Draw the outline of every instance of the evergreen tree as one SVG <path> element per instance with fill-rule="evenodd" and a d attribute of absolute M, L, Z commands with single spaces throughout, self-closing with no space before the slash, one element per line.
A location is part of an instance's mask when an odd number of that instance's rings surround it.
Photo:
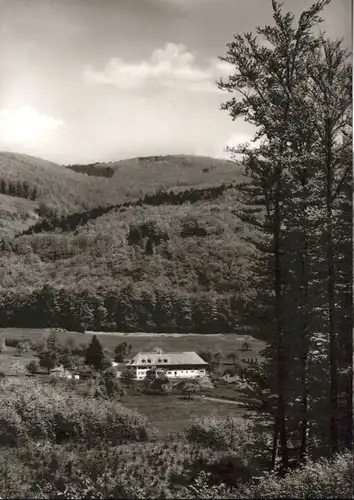
<path fill-rule="evenodd" d="M 119 380 L 116 372 L 114 368 L 110 367 L 105 370 L 101 375 L 99 383 L 101 391 L 100 392 L 108 399 L 118 398 L 123 396 L 124 393 Z"/>
<path fill-rule="evenodd" d="M 47 369 L 48 373 L 57 366 L 59 360 L 58 353 L 47 349 L 40 351 L 38 356 L 39 358 L 39 364 L 42 368 Z"/>
<path fill-rule="evenodd" d="M 310 73 L 312 86 L 310 106 L 318 135 L 316 154 L 320 171 L 319 183 L 322 190 L 323 208 L 323 219 L 321 244 L 324 251 L 323 266 L 327 271 L 324 279 L 326 291 L 325 300 L 320 306 L 326 312 L 326 327 L 329 343 L 328 347 L 330 388 L 330 453 L 338 452 L 343 446 L 351 446 L 352 442 L 351 426 L 348 421 L 345 426 L 347 437 L 340 438 L 339 420 L 342 395 L 341 383 L 344 382 L 345 391 L 351 387 L 351 365 L 350 358 L 352 341 L 350 307 L 352 292 L 351 264 L 352 260 L 352 230 L 348 223 L 351 218 L 352 194 L 352 68 L 347 51 L 343 49 L 341 41 L 331 41 L 325 39 L 318 50 L 314 52 Z M 346 396 L 344 413 L 352 413 L 352 404 Z M 341 350 L 343 345 L 345 354 L 343 358 Z"/>
<path fill-rule="evenodd" d="M 85 362 L 88 366 L 92 366 L 95 370 L 99 371 L 103 369 L 104 355 L 103 348 L 96 335 L 94 335 L 91 342 L 86 350 L 85 357 Z"/>
<path fill-rule="evenodd" d="M 0 193 L 3 194 L 7 194 L 7 185 L 5 179 L 1 179 L 0 182 Z"/>
<path fill-rule="evenodd" d="M 321 251 L 318 246 L 320 210 L 318 181 L 320 174 L 314 153 L 319 140 L 312 111 L 308 104 L 310 88 L 310 71 L 313 66 L 313 54 L 318 54 L 324 37 L 312 34 L 312 28 L 321 21 L 319 14 L 329 0 L 317 2 L 300 16 L 297 27 L 293 28 L 294 16 L 289 13 L 284 14 L 276 1 L 272 2 L 275 25 L 256 29 L 268 44 L 261 43 L 251 34 L 239 35 L 229 44 L 227 57 L 222 59 L 234 65 L 236 70 L 227 83 L 220 81 L 220 88 L 230 91 L 238 91 L 241 99 L 234 98 L 223 104 L 223 109 L 228 110 L 233 118 L 242 117 L 257 127 L 256 139 L 261 140 L 260 145 L 252 149 L 246 145 L 234 151 L 243 154 L 246 171 L 246 181 L 238 187 L 242 197 L 243 209 L 238 215 L 252 227 L 251 240 L 257 251 L 250 274 L 250 289 L 256 292 L 256 297 L 251 295 L 243 303 L 243 314 L 254 334 L 266 342 L 264 370 L 267 374 L 268 393 L 276 395 L 276 404 L 271 403 L 267 408 L 274 420 L 273 465 L 277 461 L 279 439 L 281 465 L 283 470 L 288 469 L 291 452 L 289 448 L 290 440 L 295 451 L 299 448 L 299 459 L 305 461 L 309 452 L 310 408 L 310 362 L 318 312 L 316 305 L 319 277 L 316 259 L 321 258 Z"/>
<path fill-rule="evenodd" d="M 122 363 L 126 357 L 130 355 L 131 349 L 131 345 L 124 341 L 116 346 L 114 352 L 114 356 L 115 354 L 114 360 L 119 363 Z"/>
<path fill-rule="evenodd" d="M 59 310 L 57 300 L 57 293 L 55 289 L 49 284 L 47 283 L 43 285 L 42 289 L 37 292 L 34 298 L 37 302 L 37 308 L 40 312 L 41 324 L 42 327 L 55 327 L 59 326 L 58 318 L 59 314 Z"/>
<path fill-rule="evenodd" d="M 135 300 L 136 292 L 133 287 L 133 286 L 129 285 L 121 290 L 119 294 L 119 299 L 116 310 L 116 323 L 117 331 L 124 332 L 132 332 L 137 331 L 138 326 L 138 322 L 137 311 L 135 305 Z"/>
<path fill-rule="evenodd" d="M 176 321 L 176 315 L 174 309 L 174 298 L 169 291 L 167 291 L 160 289 L 156 289 L 156 306 L 154 312 L 154 321 L 158 332 L 176 332 L 177 328 Z"/>
<path fill-rule="evenodd" d="M 178 332 L 183 333 L 192 333 L 193 331 L 197 331 L 194 324 L 193 320 L 192 309 L 192 301 L 189 295 L 180 294 L 177 296 L 176 307 L 176 319 Z"/>

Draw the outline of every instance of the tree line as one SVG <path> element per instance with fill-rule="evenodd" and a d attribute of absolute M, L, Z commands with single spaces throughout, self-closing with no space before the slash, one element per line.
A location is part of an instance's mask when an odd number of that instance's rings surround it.
<path fill-rule="evenodd" d="M 159 288 L 144 289 L 140 286 L 130 284 L 122 288 L 90 290 L 86 289 L 78 291 L 74 289 L 57 288 L 47 284 L 40 289 L 20 294 L 16 291 L 7 291 L 2 294 L 0 304 L 0 327 L 18 327 L 35 328 L 58 327 L 73 331 L 115 331 L 130 332 L 139 331 L 163 333 L 210 333 L 233 332 L 237 326 L 237 302 L 231 294 L 221 296 L 214 292 L 187 293 L 182 290 L 167 290 Z"/>
<path fill-rule="evenodd" d="M 15 181 L 11 181 L 7 179 L 2 178 L 0 181 L 0 193 L 9 196 L 18 197 L 35 201 L 39 198 L 39 189 L 35 186 L 30 186 L 28 182 L 19 180 Z"/>
<path fill-rule="evenodd" d="M 250 266 L 249 283 L 256 296 L 239 303 L 242 324 L 268 344 L 264 352 L 263 377 L 269 398 L 268 414 L 273 430 L 272 464 L 284 472 L 294 463 L 305 463 L 315 452 L 329 456 L 352 446 L 352 209 L 352 65 L 341 41 L 331 41 L 323 34 L 315 34 L 314 29 L 321 20 L 320 15 L 329 0 L 320 0 L 303 12 L 296 25 L 292 13 L 284 13 L 278 3 L 272 0 L 274 25 L 257 29 L 257 37 L 250 33 L 234 37 L 223 60 L 234 66 L 236 72 L 226 81 L 220 81 L 219 88 L 237 94 L 221 106 L 234 118 L 242 117 L 257 128 L 255 138 L 261 141 L 252 148 L 245 144 L 232 151 L 243 156 L 247 182 L 238 186 L 243 207 L 237 213 L 254 231 L 251 241 L 258 251 Z"/>
<path fill-rule="evenodd" d="M 72 231 L 90 221 L 100 217 L 112 211 L 123 211 L 130 207 L 134 207 L 148 205 L 154 206 L 167 205 L 180 205 L 187 202 L 196 203 L 199 201 L 213 200 L 222 195 L 223 191 L 233 188 L 233 184 L 225 184 L 206 188 L 193 188 L 179 192 L 159 190 L 157 193 L 147 195 L 135 201 L 128 201 L 120 204 L 107 206 L 99 206 L 84 212 L 65 215 L 61 216 L 53 212 L 51 217 L 47 217 L 43 220 L 41 220 L 26 230 L 16 236 L 28 235 L 43 232 L 55 231 L 57 229 L 64 231 Z"/>
<path fill-rule="evenodd" d="M 103 177 L 112 178 L 114 174 L 114 170 L 112 167 L 100 165 L 100 161 L 95 163 L 85 164 L 75 164 L 63 165 L 64 167 L 69 169 L 75 172 L 86 174 L 90 176 L 99 177 Z"/>

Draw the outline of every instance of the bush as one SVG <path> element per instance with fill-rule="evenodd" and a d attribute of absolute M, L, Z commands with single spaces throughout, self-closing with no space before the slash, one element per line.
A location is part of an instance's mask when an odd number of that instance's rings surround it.
<path fill-rule="evenodd" d="M 5 422 L 0 431 L 0 441 L 14 447 L 18 441 L 15 437 L 20 438 L 25 441 L 29 439 L 36 440 L 47 440 L 53 442 L 61 442 L 69 440 L 79 442 L 84 442 L 90 447 L 102 442 L 107 442 L 115 445 L 132 441 L 146 441 L 153 432 L 147 429 L 147 418 L 114 402 L 79 396 L 71 392 L 62 392 L 55 386 L 44 384 L 32 379 L 5 379 L 0 388 L 0 421 Z"/>
<path fill-rule="evenodd" d="M 31 360 L 26 366 L 26 370 L 32 375 L 36 374 L 38 370 L 38 364 L 35 360 Z"/>
<path fill-rule="evenodd" d="M 24 433 L 23 425 L 21 417 L 18 415 L 10 405 L 2 405 L 0 412 L 0 446 L 17 446 L 23 441 Z"/>
<path fill-rule="evenodd" d="M 353 498 L 353 485 L 354 469 L 352 452 L 351 453 L 339 454 L 331 460 L 325 459 L 321 459 L 316 462 L 310 462 L 304 466 L 287 474 L 284 478 L 280 478 L 275 475 L 270 473 L 266 476 L 256 485 L 254 481 L 241 488 L 240 493 L 243 498 L 312 498 Z"/>
<path fill-rule="evenodd" d="M 317 462 L 311 462 L 299 469 L 291 472 L 284 478 L 280 478 L 274 474 L 269 473 L 259 481 L 253 480 L 237 488 L 229 488 L 224 484 L 210 485 L 211 475 L 202 470 L 191 484 L 182 488 L 174 497 L 180 499 L 208 499 L 217 498 L 221 499 L 268 498 L 295 498 L 304 499 L 309 498 L 314 499 L 335 498 L 340 499 L 353 498 L 353 484 L 354 470 L 352 453 L 339 454 L 331 460 L 322 459 Z"/>
<path fill-rule="evenodd" d="M 242 343 L 241 348 L 240 350 L 245 351 L 251 351 L 252 347 L 251 343 L 248 341 L 246 341 Z"/>
<path fill-rule="evenodd" d="M 5 341 L 5 346 L 8 347 L 12 347 L 16 348 L 21 341 L 21 340 L 14 338 L 6 338 Z"/>
<path fill-rule="evenodd" d="M 236 417 L 218 417 L 212 416 L 194 420 L 190 426 L 186 429 L 186 437 L 189 442 L 201 443 L 205 446 L 218 449 L 229 450 L 236 450 L 241 451 L 240 448 L 254 444 L 254 438 L 252 430 L 253 424 L 244 419 Z"/>
<path fill-rule="evenodd" d="M 13 456 L 30 468 L 27 481 L 27 498 L 57 498 L 65 493 L 65 498 L 175 498 L 175 494 L 181 486 L 189 483 L 192 478 L 210 462 L 217 460 L 216 452 L 183 442 L 169 442 L 164 441 L 152 443 L 134 443 L 113 447 L 104 445 L 87 450 L 86 446 L 58 445 L 43 445 L 16 451 Z M 4 488 L 2 490 L 0 477 L 0 496 L 3 496 Z"/>

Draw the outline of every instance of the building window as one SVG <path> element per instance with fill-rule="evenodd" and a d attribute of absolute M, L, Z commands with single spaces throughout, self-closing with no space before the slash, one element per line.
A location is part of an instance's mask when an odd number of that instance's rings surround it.
<path fill-rule="evenodd" d="M 177 371 L 174 372 L 175 376 L 177 375 Z"/>
<path fill-rule="evenodd" d="M 151 359 L 148 359 L 147 362 L 150 363 L 151 363 Z"/>

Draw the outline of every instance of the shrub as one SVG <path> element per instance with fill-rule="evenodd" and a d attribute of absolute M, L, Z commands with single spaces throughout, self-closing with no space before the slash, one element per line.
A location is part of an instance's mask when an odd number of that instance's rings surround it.
<path fill-rule="evenodd" d="M 31 360 L 26 366 L 26 370 L 32 375 L 36 374 L 38 370 L 38 364 L 35 360 Z"/>
<path fill-rule="evenodd" d="M 158 442 L 154 443 L 131 443 L 115 447 L 111 447 L 104 445 L 88 450 L 85 445 L 74 448 L 70 445 L 58 446 L 42 446 L 16 454 L 31 467 L 32 473 L 28 483 L 27 496 L 41 498 L 56 498 L 62 496 L 74 498 L 175 498 L 175 493 L 181 485 L 190 483 L 190 477 L 194 477 L 196 468 L 200 471 L 204 465 L 215 459 L 214 452 L 183 442 Z"/>
<path fill-rule="evenodd" d="M 16 348 L 21 341 L 21 340 L 14 338 L 6 338 L 5 341 L 5 345 L 8 347 L 12 347 Z"/>
<path fill-rule="evenodd" d="M 31 346 L 29 342 L 24 340 L 20 342 L 19 342 L 16 347 L 17 353 L 20 356 L 24 353 L 28 352 L 30 350 Z"/>
<path fill-rule="evenodd" d="M 252 346 L 250 342 L 248 341 L 246 341 L 242 343 L 241 348 L 240 350 L 245 351 L 250 351 L 252 348 Z"/>
<path fill-rule="evenodd" d="M 292 498 L 307 499 L 335 498 L 340 499 L 353 498 L 353 482 L 354 470 L 352 452 L 338 455 L 331 460 L 322 459 L 316 462 L 311 462 L 299 469 L 291 472 L 282 479 L 271 472 L 259 480 L 252 480 L 236 488 L 229 488 L 224 484 L 210 485 L 211 475 L 202 470 L 190 485 L 184 487 L 176 493 L 175 498 L 182 499 L 208 499 L 217 498 L 222 499 L 267 498 Z"/>
<path fill-rule="evenodd" d="M 352 453 L 337 454 L 332 460 L 325 459 L 321 459 L 316 462 L 310 462 L 304 466 L 287 474 L 284 478 L 280 478 L 271 473 L 265 476 L 258 484 L 254 482 L 247 484 L 240 489 L 241 498 L 314 498 L 353 498 L 353 485 L 354 469 Z"/>
<path fill-rule="evenodd" d="M 186 437 L 189 442 L 198 442 L 203 444 L 212 448 L 228 450 L 239 450 L 244 447 L 250 445 L 254 442 L 254 437 L 252 431 L 252 424 L 244 419 L 232 416 L 219 418 L 214 416 L 194 420 L 190 426 L 186 429 Z"/>
<path fill-rule="evenodd" d="M 2 405 L 0 412 L 0 446 L 18 446 L 23 440 L 24 436 L 24 432 L 22 420 L 20 416 L 16 413 L 11 405 Z"/>
<path fill-rule="evenodd" d="M 211 474 L 202 470 L 194 480 L 191 485 L 186 486 L 176 493 L 175 498 L 180 500 L 185 499 L 200 499 L 211 500 L 216 498 L 222 500 L 228 500 L 240 498 L 235 495 L 225 484 L 216 485 L 210 486 L 210 480 Z"/>
<path fill-rule="evenodd" d="M 146 441 L 154 432 L 147 429 L 147 418 L 114 402 L 79 396 L 71 392 L 60 392 L 60 388 L 31 379 L 16 380 L 7 378 L 0 386 L 0 417 L 5 421 L 1 431 L 1 441 L 11 446 L 16 445 L 17 441 L 13 436 L 20 436 L 25 440 L 46 440 L 60 442 L 68 440 L 79 442 L 85 442 L 89 447 L 102 442 L 107 442 L 115 445 L 131 441 Z M 21 421 L 21 428 L 17 428 Z"/>

